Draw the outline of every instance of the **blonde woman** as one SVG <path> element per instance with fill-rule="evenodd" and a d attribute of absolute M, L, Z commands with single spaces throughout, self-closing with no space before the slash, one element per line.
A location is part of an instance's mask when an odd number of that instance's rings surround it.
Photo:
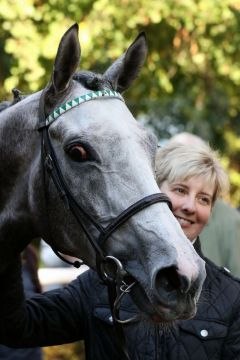
<path fill-rule="evenodd" d="M 156 158 L 156 178 L 161 191 L 167 194 L 172 202 L 173 213 L 187 237 L 192 243 L 199 254 L 206 262 L 206 269 L 207 275 L 199 302 L 196 316 L 192 320 L 179 321 L 169 335 L 167 343 L 169 354 L 169 359 L 190 360 L 206 360 L 210 359 L 235 360 L 240 359 L 240 283 L 238 279 L 232 277 L 228 271 L 215 265 L 202 254 L 199 235 L 209 221 L 215 200 L 224 193 L 228 191 L 228 178 L 219 161 L 218 156 L 210 147 L 202 142 L 189 145 L 170 141 L 166 146 L 158 150 Z"/>
<path fill-rule="evenodd" d="M 228 268 L 234 276 L 240 277 L 240 263 L 239 259 L 240 249 L 240 212 L 223 199 L 218 197 L 215 202 L 211 214 L 211 218 L 207 226 L 206 226 L 201 234 L 201 244 L 204 254 L 216 264 Z M 189 145 L 189 149 L 191 149 L 191 145 L 198 144 L 205 144 L 202 138 L 191 133 L 185 132 L 181 132 L 172 137 L 170 141 Z"/>

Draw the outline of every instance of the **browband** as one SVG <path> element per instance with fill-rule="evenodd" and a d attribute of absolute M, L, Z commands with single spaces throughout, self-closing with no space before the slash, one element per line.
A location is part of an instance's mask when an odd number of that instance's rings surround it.
<path fill-rule="evenodd" d="M 93 91 L 89 93 L 85 94 L 67 102 L 61 105 L 57 108 L 53 110 L 45 120 L 46 121 L 41 121 L 39 128 L 40 129 L 51 124 L 60 116 L 66 112 L 76 107 L 85 102 L 92 100 L 104 98 L 113 98 L 118 99 L 124 102 L 124 100 L 120 93 L 117 92 L 112 90 L 99 90 L 97 91 Z"/>

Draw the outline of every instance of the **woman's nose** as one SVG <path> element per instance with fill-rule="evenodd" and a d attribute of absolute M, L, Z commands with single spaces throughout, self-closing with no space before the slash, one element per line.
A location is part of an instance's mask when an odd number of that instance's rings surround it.
<path fill-rule="evenodd" d="M 184 199 L 185 200 L 182 205 L 182 210 L 189 213 L 194 213 L 196 210 L 196 202 L 194 197 L 189 196 Z"/>

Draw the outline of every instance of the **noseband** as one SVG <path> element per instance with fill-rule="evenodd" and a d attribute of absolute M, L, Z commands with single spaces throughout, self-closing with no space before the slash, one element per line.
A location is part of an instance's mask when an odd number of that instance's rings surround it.
<path fill-rule="evenodd" d="M 121 345 L 126 359 L 129 359 L 126 348 L 122 327 L 118 325 L 133 320 L 129 319 L 124 321 L 119 318 L 120 302 L 123 296 L 131 291 L 136 282 L 133 281 L 131 284 L 127 284 L 124 279 L 127 274 L 122 265 L 119 259 L 106 254 L 103 247 L 107 239 L 122 225 L 135 214 L 151 205 L 160 202 L 166 202 L 171 209 L 172 207 L 171 202 L 165 194 L 161 193 L 152 194 L 141 199 L 130 206 L 112 220 L 110 224 L 104 227 L 76 201 L 64 178 L 52 144 L 50 138 L 48 129 L 53 122 L 64 113 L 81 104 L 96 99 L 102 99 L 113 98 L 124 102 L 122 96 L 117 92 L 110 90 L 102 90 L 98 91 L 94 91 L 67 102 L 56 109 L 47 117 L 45 113 L 45 91 L 42 92 L 39 104 L 39 124 L 38 129 L 41 134 L 41 154 L 44 192 L 45 193 L 46 209 L 48 202 L 48 195 L 46 183 L 46 169 L 54 183 L 59 195 L 63 200 L 67 209 L 71 211 L 80 226 L 83 230 L 96 253 L 96 267 L 98 274 L 104 283 L 107 284 L 111 311 L 116 331 L 120 339 Z M 86 224 L 93 226 L 98 233 L 98 237 L 92 233 Z M 54 247 L 53 250 L 62 260 L 67 261 Z M 77 268 L 82 264 L 78 261 L 74 263 L 66 261 Z M 50 229 L 48 225 L 50 235 Z"/>

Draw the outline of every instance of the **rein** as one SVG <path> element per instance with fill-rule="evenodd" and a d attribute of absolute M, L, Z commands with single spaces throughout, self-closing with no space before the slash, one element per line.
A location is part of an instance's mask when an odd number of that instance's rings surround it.
<path fill-rule="evenodd" d="M 158 193 L 147 196 L 141 199 L 127 208 L 115 218 L 111 222 L 108 226 L 104 227 L 98 222 L 76 201 L 69 188 L 65 180 L 58 162 L 48 131 L 49 127 L 59 116 L 77 106 L 81 105 L 82 103 L 96 99 L 102 99 L 113 98 L 124 102 L 122 96 L 117 92 L 110 90 L 93 91 L 89 93 L 67 102 L 56 109 L 47 117 L 45 113 L 45 89 L 40 96 L 39 109 L 39 124 L 38 129 L 41 134 L 41 156 L 43 180 L 44 193 L 47 210 L 48 206 L 48 195 L 46 183 L 46 171 L 53 181 L 60 197 L 64 202 L 66 209 L 71 211 L 80 226 L 84 232 L 95 251 L 96 255 L 96 268 L 99 276 L 108 288 L 108 295 L 114 326 L 119 339 L 120 345 L 127 360 L 129 357 L 127 351 L 125 338 L 122 325 L 134 320 L 135 318 L 124 320 L 120 320 L 119 314 L 121 301 L 124 295 L 130 293 L 131 289 L 136 285 L 136 280 L 129 284 L 124 281 L 127 275 L 120 260 L 112 256 L 106 254 L 103 250 L 103 246 L 107 239 L 122 225 L 135 214 L 153 204 L 160 202 L 166 202 L 171 209 L 172 205 L 168 197 L 162 193 Z M 58 250 L 52 247 L 54 253 L 63 260 L 76 267 L 80 267 L 81 263 L 77 261 L 74 263 L 69 262 L 60 254 Z M 86 224 L 86 223 L 94 227 L 99 234 L 97 238 Z M 47 216 L 47 226 L 50 238 L 51 237 L 49 220 Z"/>

